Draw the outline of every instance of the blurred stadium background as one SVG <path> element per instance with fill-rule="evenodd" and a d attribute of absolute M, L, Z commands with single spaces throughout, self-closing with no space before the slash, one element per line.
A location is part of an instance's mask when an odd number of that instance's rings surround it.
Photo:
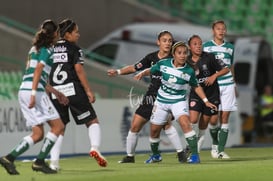
<path fill-rule="evenodd" d="M 76 1 L 70 0 L 49 0 L 45 1 L 37 0 L 25 0 L 23 4 L 19 4 L 17 0 L 2 0 L 0 8 L 0 87 L 0 101 L 17 100 L 17 91 L 21 80 L 27 53 L 30 46 L 32 38 L 39 24 L 45 19 L 50 18 L 59 21 L 65 18 L 72 18 L 79 24 L 81 36 L 79 44 L 82 48 L 86 48 L 94 42 L 115 29 L 126 24 L 137 21 L 162 21 L 166 22 L 186 21 L 201 25 L 210 26 L 213 21 L 217 19 L 222 19 L 227 22 L 228 30 L 243 35 L 260 35 L 264 37 L 273 45 L 273 1 L 269 0 L 110 0 L 94 0 L 90 1 L 80 0 Z M 133 82 L 129 77 L 120 77 L 114 80 L 109 80 L 105 73 L 107 68 L 91 60 L 87 62 L 86 70 L 89 76 L 88 78 L 98 97 L 103 98 L 125 98 L 133 85 L 138 93 L 143 93 L 147 89 L 145 84 Z"/>

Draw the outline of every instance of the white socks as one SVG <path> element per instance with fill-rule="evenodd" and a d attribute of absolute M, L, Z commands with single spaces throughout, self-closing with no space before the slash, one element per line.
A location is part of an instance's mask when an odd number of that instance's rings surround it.
<path fill-rule="evenodd" d="M 27 142 L 29 146 L 30 147 L 34 145 L 34 142 L 31 136 L 29 135 L 27 136 L 26 136 L 22 139 Z"/>
<path fill-rule="evenodd" d="M 171 125 L 171 127 L 165 130 L 165 134 L 166 134 L 173 145 L 177 152 L 181 152 L 183 149 L 183 147 L 179 136 L 177 132 L 177 131 L 173 125 Z"/>
<path fill-rule="evenodd" d="M 198 153 L 200 153 L 200 152 L 205 140 L 205 135 L 206 129 L 203 130 L 199 129 L 198 140 L 197 144 L 198 143 L 197 147 L 198 145 Z"/>
<path fill-rule="evenodd" d="M 137 145 L 138 137 L 138 133 L 131 132 L 130 130 L 129 130 L 126 143 L 126 151 L 128 156 L 134 156 L 136 147 Z"/>
<path fill-rule="evenodd" d="M 198 123 L 193 123 L 195 124 L 190 124 L 192 125 L 192 129 L 195 131 L 196 135 L 198 135 L 199 129 Z"/>
<path fill-rule="evenodd" d="M 63 135 L 59 135 L 56 142 L 55 143 L 50 152 L 50 158 L 51 162 L 54 161 L 58 161 L 60 157 L 60 155 L 63 139 Z"/>
<path fill-rule="evenodd" d="M 91 150 L 95 149 L 96 150 L 98 149 L 101 143 L 101 132 L 100 125 L 97 123 L 93 123 L 95 124 L 91 124 L 88 128 L 88 133 L 91 146 Z"/>

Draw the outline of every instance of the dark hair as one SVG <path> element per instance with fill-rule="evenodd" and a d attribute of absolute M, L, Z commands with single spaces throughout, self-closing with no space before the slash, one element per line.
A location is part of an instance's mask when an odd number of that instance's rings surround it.
<path fill-rule="evenodd" d="M 170 32 L 166 30 L 163 30 L 159 32 L 157 36 L 158 40 L 160 40 L 160 38 L 166 34 L 169 34 L 172 38 L 173 40 L 173 36 L 171 32 L 170 34 Z"/>
<path fill-rule="evenodd" d="M 45 20 L 40 27 L 40 29 L 36 34 L 33 41 L 33 44 L 36 48 L 38 50 L 42 47 L 44 46 L 48 48 L 49 47 L 52 45 L 55 39 L 55 32 L 58 31 L 58 27 L 56 23 L 53 21 L 49 19 L 47 20 Z"/>
<path fill-rule="evenodd" d="M 178 47 L 182 46 L 186 48 L 188 52 L 189 49 L 186 43 L 182 41 L 177 41 L 179 42 L 174 43 L 172 47 L 171 53 L 174 54 L 175 51 L 177 47 Z"/>
<path fill-rule="evenodd" d="M 71 33 L 74 29 L 76 25 L 76 24 L 73 20 L 69 19 L 64 19 L 66 20 L 61 21 L 61 23 L 59 23 L 60 32 L 60 36 L 63 38 L 64 37 L 66 32 L 67 32 Z"/>
<path fill-rule="evenodd" d="M 188 40 L 188 44 L 189 46 L 193 38 L 198 38 L 202 40 L 200 36 L 195 34 L 191 36 Z"/>
<path fill-rule="evenodd" d="M 214 29 L 215 25 L 218 24 L 223 24 L 226 28 L 226 25 L 224 21 L 225 20 L 217 20 L 213 22 L 212 25 L 212 29 Z"/>

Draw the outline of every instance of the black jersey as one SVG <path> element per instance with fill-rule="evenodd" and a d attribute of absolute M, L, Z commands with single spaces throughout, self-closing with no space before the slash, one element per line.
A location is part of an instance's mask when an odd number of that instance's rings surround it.
<path fill-rule="evenodd" d="M 138 71 L 143 70 L 150 67 L 155 64 L 160 60 L 161 60 L 158 56 L 158 52 L 160 51 L 156 51 L 147 55 L 141 60 L 137 63 L 135 65 L 135 69 Z M 161 73 L 154 73 L 150 75 L 151 81 L 147 92 L 146 95 L 157 95 L 157 92 L 161 84 Z M 162 58 L 162 59 L 172 57 L 170 53 L 168 56 Z"/>
<path fill-rule="evenodd" d="M 226 67 L 226 66 L 222 60 L 216 59 L 215 60 L 215 56 L 211 53 L 202 52 L 200 59 L 197 63 L 192 62 L 192 58 L 191 54 L 188 58 L 187 62 L 194 68 L 197 80 L 198 80 L 198 82 L 202 87 L 205 93 L 208 98 L 217 96 L 218 98 L 219 94 L 219 86 L 217 82 L 217 80 L 211 85 L 206 87 L 204 83 L 206 79 L 218 71 Z M 198 97 L 198 95 L 194 92 L 196 91 L 191 91 L 191 96 Z"/>
<path fill-rule="evenodd" d="M 51 71 L 49 78 L 49 82 L 53 87 L 61 92 L 68 97 L 69 101 L 69 105 L 63 105 L 58 102 L 53 94 L 51 94 L 51 99 L 54 105 L 58 111 L 64 124 L 70 123 L 69 109 L 77 125 L 78 124 L 85 124 L 91 120 L 93 120 L 97 117 L 95 111 L 90 103 L 87 95 L 77 75 L 75 68 L 74 69 L 75 64 L 84 64 L 83 50 L 74 43 L 64 40 L 59 40 L 54 47 L 53 59 L 53 63 Z"/>
<path fill-rule="evenodd" d="M 54 47 L 53 61 L 53 65 L 51 71 L 49 79 L 50 81 L 50 85 L 54 86 L 61 85 L 73 82 L 74 83 L 80 83 L 80 80 L 79 80 L 75 70 L 74 67 L 75 64 L 84 64 L 84 57 L 83 52 L 80 47 L 79 47 L 74 43 L 64 40 L 59 40 Z"/>

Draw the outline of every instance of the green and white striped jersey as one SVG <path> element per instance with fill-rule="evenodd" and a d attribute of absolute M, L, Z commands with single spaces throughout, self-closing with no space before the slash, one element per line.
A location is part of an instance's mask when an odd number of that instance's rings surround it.
<path fill-rule="evenodd" d="M 34 46 L 30 49 L 30 50 L 28 54 L 28 59 L 27 64 L 23 78 L 23 80 L 20 87 L 20 90 L 30 90 L 32 89 L 32 85 L 34 73 L 36 67 L 38 63 L 40 63 L 44 64 L 44 67 L 39 82 L 37 91 L 45 91 L 45 87 L 48 81 L 48 77 L 51 70 L 51 67 L 53 62 L 53 58 L 52 56 L 53 52 L 53 48 L 50 48 L 42 47 L 38 52 Z"/>
<path fill-rule="evenodd" d="M 205 52 L 209 52 L 214 54 L 216 59 L 220 59 L 230 68 L 233 63 L 234 51 L 234 47 L 231 43 L 227 42 L 222 43 L 224 44 L 218 45 L 212 40 L 209 41 L 204 43 L 203 45 L 203 49 Z M 230 72 L 220 77 L 217 78 L 219 86 L 223 86 L 227 85 L 234 84 L 234 80 L 231 71 Z"/>
<path fill-rule="evenodd" d="M 187 64 L 186 64 L 182 67 L 180 67 L 176 68 L 173 64 L 173 58 L 167 58 L 169 59 L 164 59 L 158 62 L 153 66 L 151 68 L 151 73 L 160 72 L 161 72 L 162 76 L 161 85 L 158 91 L 157 98 L 158 101 L 162 103 L 170 104 L 175 103 L 182 101 L 184 101 L 188 99 L 189 92 L 190 90 L 190 86 L 196 87 L 198 85 L 194 70 Z"/>

